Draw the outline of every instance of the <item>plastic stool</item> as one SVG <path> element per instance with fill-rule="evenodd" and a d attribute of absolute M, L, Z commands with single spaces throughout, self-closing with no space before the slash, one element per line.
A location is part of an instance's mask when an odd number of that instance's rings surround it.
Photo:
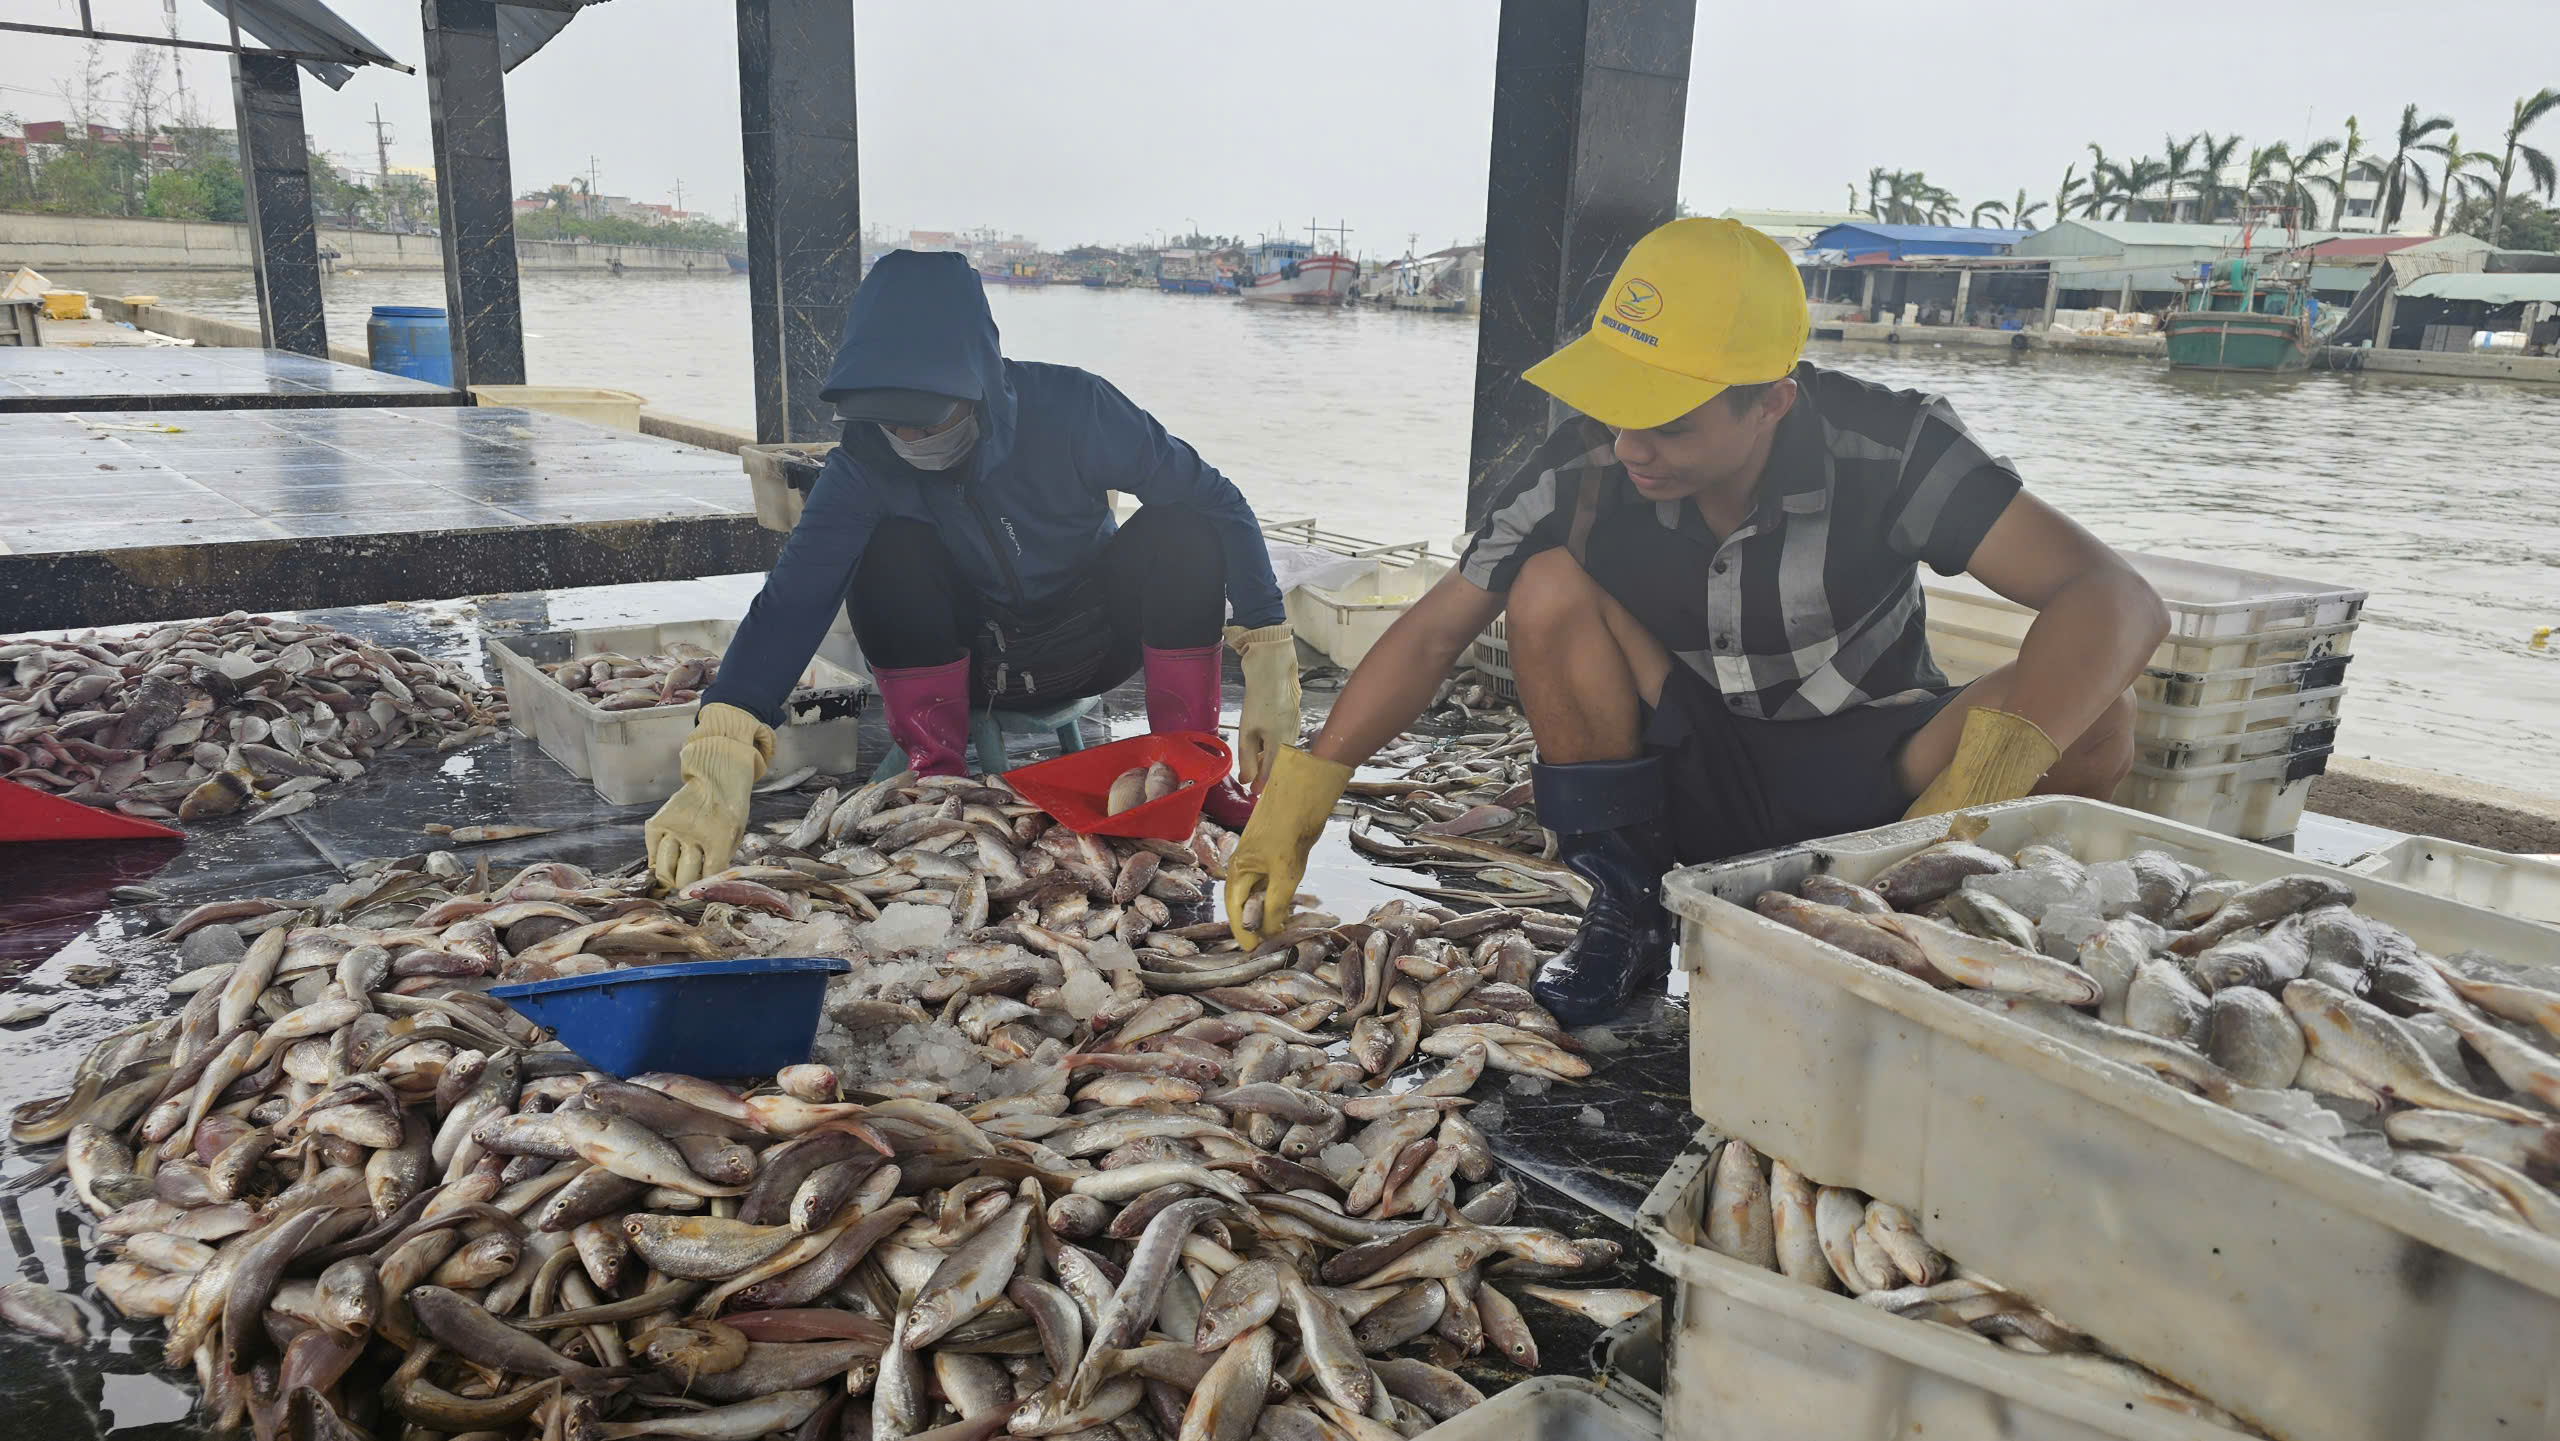
<path fill-rule="evenodd" d="M 1080 751 L 1086 747 L 1078 722 L 1097 705 L 1099 697 L 1083 697 L 1043 711 L 1001 711 L 974 707 L 970 713 L 970 741 L 976 752 L 976 765 L 981 771 L 1006 769 L 1007 752 L 1004 735 L 1051 732 L 1062 754 Z M 893 744 L 875 769 L 873 779 L 883 779 L 907 768 L 904 750 Z"/>

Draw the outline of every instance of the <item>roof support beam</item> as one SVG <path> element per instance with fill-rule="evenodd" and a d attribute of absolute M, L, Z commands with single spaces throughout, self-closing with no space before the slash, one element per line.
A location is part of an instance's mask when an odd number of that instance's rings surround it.
<path fill-rule="evenodd" d="M 236 52 L 232 56 L 234 100 L 245 184 L 244 196 L 263 343 L 268 348 L 327 358 L 328 351 L 299 75 L 295 60 L 279 55 Z"/>
<path fill-rule="evenodd" d="M 424 52 L 451 337 L 454 385 L 521 384 L 526 380 L 518 271 L 512 224 L 513 195 L 500 48 L 494 0 L 424 0 Z"/>
<path fill-rule="evenodd" d="M 1479 524 L 1495 491 L 1545 436 L 1551 421 L 1549 398 L 1520 378 L 1522 371 L 1586 328 L 1617 265 L 1636 239 L 1674 217 L 1695 0 L 1502 0 L 1496 62 L 1483 286 L 1467 506 L 1467 523 Z"/>
<path fill-rule="evenodd" d="M 760 443 L 833 439 L 839 427 L 819 397 L 862 271 L 852 0 L 737 0 L 737 18 L 746 219 L 757 437 Z"/>

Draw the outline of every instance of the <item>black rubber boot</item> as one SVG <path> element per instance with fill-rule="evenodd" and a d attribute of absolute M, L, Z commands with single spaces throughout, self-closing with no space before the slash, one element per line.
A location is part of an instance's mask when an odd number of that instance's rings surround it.
<path fill-rule="evenodd" d="M 1657 759 L 1649 758 L 1532 767 L 1538 821 L 1558 834 L 1559 859 L 1593 886 L 1576 939 L 1543 966 L 1532 988 L 1535 998 L 1563 1024 L 1576 1027 L 1599 1023 L 1622 1011 L 1637 994 L 1667 976 L 1675 931 L 1660 898 L 1661 879 L 1675 864 L 1664 818 L 1665 784 Z"/>

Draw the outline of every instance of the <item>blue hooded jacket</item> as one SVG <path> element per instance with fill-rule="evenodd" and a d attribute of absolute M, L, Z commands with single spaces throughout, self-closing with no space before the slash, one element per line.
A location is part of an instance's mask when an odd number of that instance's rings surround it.
<path fill-rule="evenodd" d="M 927 472 L 903 462 L 872 422 L 848 422 L 764 586 L 736 631 L 706 701 L 732 705 L 779 725 L 784 702 L 848 595 L 860 556 L 881 519 L 904 516 L 934 525 L 964 580 L 980 593 L 1015 608 L 1058 595 L 1093 565 L 1116 528 L 1106 492 L 1123 491 L 1145 504 L 1185 505 L 1210 518 L 1219 533 L 1230 605 L 1237 625 L 1261 628 L 1286 618 L 1256 515 L 1233 484 L 1106 381 L 1077 367 L 1005 360 L 978 275 L 961 254 L 896 251 L 882 257 L 857 292 L 823 399 L 874 387 L 919 390 L 961 398 L 979 407 L 979 437 L 969 457 L 949 471 Z"/>

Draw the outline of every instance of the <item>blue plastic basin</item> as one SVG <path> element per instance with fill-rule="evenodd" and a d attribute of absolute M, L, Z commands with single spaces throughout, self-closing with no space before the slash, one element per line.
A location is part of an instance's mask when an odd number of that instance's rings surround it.
<path fill-rule="evenodd" d="M 371 365 L 375 370 L 450 387 L 453 383 L 450 330 L 445 311 L 440 307 L 373 306 L 367 326 L 368 352 Z"/>
<path fill-rule="evenodd" d="M 563 1044 L 602 1070 L 620 1077 L 663 1070 L 706 1077 L 761 1076 L 807 1060 L 818 1026 L 828 977 L 851 969 L 846 959 L 811 957 L 766 957 L 660 965 L 492 988 L 490 992 L 538 1025 L 552 1029 Z"/>

